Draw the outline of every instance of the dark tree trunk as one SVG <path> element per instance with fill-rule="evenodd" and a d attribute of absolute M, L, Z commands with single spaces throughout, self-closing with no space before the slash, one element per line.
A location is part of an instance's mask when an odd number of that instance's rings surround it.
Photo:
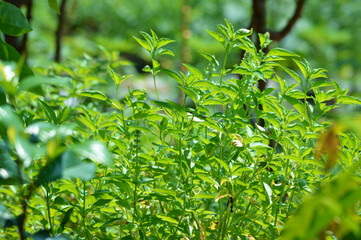
<path fill-rule="evenodd" d="M 267 0 L 253 0 L 252 8 L 253 12 L 250 27 L 248 28 L 253 28 L 255 39 L 256 37 L 256 46 L 259 50 L 260 41 L 259 43 L 258 32 L 263 34 L 267 32 L 266 13 L 266 4 Z M 294 26 L 297 21 L 301 16 L 302 11 L 304 6 L 305 0 L 295 0 L 297 1 L 295 10 L 293 15 L 285 26 L 282 30 L 278 32 L 274 32 L 270 31 L 270 36 L 271 40 L 276 41 L 280 41 L 287 36 Z M 258 83 L 258 88 L 263 92 L 267 85 L 267 81 L 259 80 Z M 259 123 L 262 126 L 264 126 L 264 120 L 260 118 Z M 264 48 L 262 52 L 266 53 L 270 50 L 268 48 Z M 241 60 L 243 59 L 244 51 L 241 55 Z M 262 110 L 262 105 L 259 105 L 259 109 Z"/>
<path fill-rule="evenodd" d="M 54 61 L 59 62 L 61 61 L 61 56 L 62 40 L 63 32 L 66 21 L 66 4 L 67 0 L 62 0 L 60 7 L 60 13 L 58 16 L 58 24 L 56 34 L 56 45 Z"/>

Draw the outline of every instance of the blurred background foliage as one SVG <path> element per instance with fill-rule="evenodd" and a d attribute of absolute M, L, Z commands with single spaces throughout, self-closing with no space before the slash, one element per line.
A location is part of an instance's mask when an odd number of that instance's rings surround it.
<path fill-rule="evenodd" d="M 141 69 L 150 59 L 133 38 L 134 35 L 138 36 L 140 31 L 148 31 L 152 28 L 160 36 L 175 39 L 176 43 L 172 44 L 171 49 L 175 52 L 176 58 L 167 57 L 161 63 L 180 70 L 182 60 L 197 66 L 204 61 L 197 51 L 209 52 L 222 59 L 222 46 L 213 39 L 204 29 L 214 30 L 216 25 L 224 22 L 223 18 L 227 19 L 237 28 L 249 28 L 252 16 L 252 0 L 135 0 L 131 1 L 119 0 L 68 0 L 66 7 L 66 20 L 62 42 L 62 61 L 75 58 L 82 57 L 84 53 L 95 58 L 102 55 L 99 44 L 107 49 L 118 51 L 121 59 L 133 61 Z M 272 45 L 281 47 L 294 51 L 309 60 L 313 67 L 321 67 L 327 69 L 329 77 L 339 82 L 343 87 L 347 87 L 355 95 L 361 91 L 361 48 L 357 45 L 361 41 L 360 0 L 340 0 L 326 1 L 306 1 L 302 14 L 289 34 L 281 41 Z M 29 34 L 28 53 L 30 66 L 48 66 L 54 60 L 55 39 L 58 17 L 56 12 L 50 9 L 46 1 L 34 1 L 31 25 L 34 30 Z M 296 6 L 296 0 L 267 0 L 266 5 L 266 17 L 267 29 L 277 31 L 283 28 L 292 15 Z M 240 53 L 235 52 L 231 57 L 233 62 L 240 57 Z M 131 72 L 137 68 L 127 68 Z"/>

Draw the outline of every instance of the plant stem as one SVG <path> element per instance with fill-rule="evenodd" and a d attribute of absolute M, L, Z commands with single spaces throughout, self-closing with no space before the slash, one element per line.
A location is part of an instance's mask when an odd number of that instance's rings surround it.
<path fill-rule="evenodd" d="M 160 99 L 157 87 L 155 74 L 154 73 L 152 74 L 154 83 L 155 91 L 159 102 L 160 100 Z"/>
<path fill-rule="evenodd" d="M 51 219 L 50 204 L 50 197 L 49 190 L 50 192 L 50 187 L 49 185 L 51 184 L 46 185 L 48 186 L 48 189 L 46 189 L 46 193 L 47 205 L 47 210 L 48 216 L 50 227 L 50 233 L 53 234 L 53 225 Z"/>
<path fill-rule="evenodd" d="M 86 221 L 86 183 L 87 182 L 83 181 L 83 200 L 82 217 L 83 227 L 85 232 L 86 238 L 86 239 L 90 239 L 88 235 L 86 224 L 85 219 Z"/>
<path fill-rule="evenodd" d="M 285 191 L 286 185 L 288 181 L 288 176 L 289 164 L 290 160 L 288 158 L 286 164 L 284 184 L 281 192 L 280 195 L 279 203 L 278 203 L 276 211 L 275 216 L 274 226 L 273 237 L 275 237 L 277 229 L 277 221 L 278 217 L 279 209 L 281 206 L 283 198 L 283 195 Z"/>
<path fill-rule="evenodd" d="M 119 85 L 116 85 L 116 91 L 117 103 L 119 103 Z"/>
<path fill-rule="evenodd" d="M 220 89 L 222 88 L 222 84 L 223 78 L 225 71 L 226 62 L 228 57 L 229 51 L 226 51 L 225 58 L 223 63 L 221 75 L 220 80 Z"/>

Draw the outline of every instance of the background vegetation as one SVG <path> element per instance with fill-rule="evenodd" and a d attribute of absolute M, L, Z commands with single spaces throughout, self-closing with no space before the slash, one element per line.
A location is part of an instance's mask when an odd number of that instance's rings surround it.
<path fill-rule="evenodd" d="M 355 11 L 356 1 L 336 1 L 323 8 L 307 1 L 215 1 L 143 2 L 49 0 L 48 4 L 25 0 L 21 1 L 0 1 L 0 131 L 0 237 L 7 239 L 288 239 L 361 239 L 360 198 L 360 140 L 361 134 L 360 99 L 350 95 L 348 90 L 330 77 L 325 69 L 313 66 L 323 63 L 341 67 L 330 74 L 337 78 L 357 77 L 358 56 L 350 41 L 357 38 L 357 23 L 348 19 Z M 346 11 L 350 11 L 342 24 L 335 21 L 335 16 L 341 16 Z M 352 32 L 340 30 L 346 25 L 355 27 Z M 297 53 L 278 47 L 287 45 Z M 354 90 L 352 81 L 344 81 Z"/>
<path fill-rule="evenodd" d="M 223 18 L 229 19 L 237 28 L 250 28 L 252 16 L 252 0 L 246 0 L 176 1 L 122 1 L 106 0 L 102 1 L 84 0 L 67 0 L 67 21 L 65 25 L 63 54 L 65 58 L 78 57 L 86 53 L 92 55 L 99 54 L 98 44 L 112 50 L 117 50 L 123 55 L 131 54 L 147 60 L 146 56 L 132 40 L 132 36 L 139 31 L 146 31 L 152 29 L 161 35 L 174 39 L 179 43 L 171 46 L 177 56 L 181 56 L 182 40 L 182 26 L 184 22 L 184 11 L 187 15 L 186 19 L 191 36 L 188 43 L 192 55 L 188 62 L 192 64 L 201 62 L 197 50 L 212 51 L 216 56 L 221 53 L 221 46 L 214 42 L 204 29 L 214 30 L 214 26 L 223 21 Z M 355 43 L 359 42 L 361 38 L 359 15 L 360 8 L 358 0 L 336 0 L 325 4 L 321 1 L 308 1 L 303 8 L 302 15 L 298 20 L 292 30 L 278 45 L 293 51 L 307 58 L 312 65 L 328 69 L 330 78 L 334 79 L 344 86 L 350 86 L 351 92 L 357 92 L 359 88 L 360 70 L 360 50 Z M 30 33 L 30 45 L 29 57 L 34 66 L 43 66 L 50 63 L 54 56 L 54 39 L 57 23 L 57 17 L 55 11 L 49 11 L 48 6 L 40 1 L 34 1 L 34 17 L 32 25 L 36 31 Z M 268 30 L 277 31 L 282 29 L 293 14 L 297 0 L 268 0 L 266 4 L 266 18 Z M 179 67 L 181 60 L 172 60 L 169 64 Z M 189 6 L 189 8 L 184 10 L 184 6 Z"/>

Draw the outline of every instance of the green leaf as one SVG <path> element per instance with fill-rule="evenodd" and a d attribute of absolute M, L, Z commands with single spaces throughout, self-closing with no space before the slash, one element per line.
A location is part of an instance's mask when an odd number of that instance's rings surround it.
<path fill-rule="evenodd" d="M 225 40 L 225 38 L 220 34 L 219 33 L 207 30 L 206 30 L 211 36 L 215 38 L 218 42 L 223 43 Z"/>
<path fill-rule="evenodd" d="M 218 24 L 217 26 L 221 31 L 227 38 L 229 40 L 231 37 L 231 33 L 230 33 L 228 28 L 221 24 Z"/>
<path fill-rule="evenodd" d="M 63 153 L 54 160 L 47 164 L 39 173 L 36 181 L 36 185 L 39 186 L 45 183 L 53 181 L 60 179 L 65 179 L 80 178 L 85 181 L 91 180 L 94 176 L 96 167 L 94 163 L 81 161 L 72 151 L 66 151 Z"/>
<path fill-rule="evenodd" d="M 165 99 L 169 104 L 169 105 L 173 107 L 173 109 L 177 111 L 181 116 L 185 116 L 186 114 L 186 112 L 185 107 L 184 107 L 179 104 L 166 99 Z"/>
<path fill-rule="evenodd" d="M 77 126 L 76 124 L 72 123 L 63 124 L 59 127 L 49 122 L 35 122 L 27 127 L 24 131 L 26 133 L 32 135 L 38 139 L 40 141 L 45 143 L 52 139 L 56 138 L 62 140 L 69 136 L 73 135 L 74 134 L 74 130 Z"/>
<path fill-rule="evenodd" d="M 213 185 L 218 185 L 216 186 L 220 187 L 219 183 L 211 177 L 205 174 L 199 173 L 195 175 L 199 176 L 198 177 L 204 181 L 205 181 Z"/>
<path fill-rule="evenodd" d="M 308 69 L 306 64 L 296 59 L 293 59 L 293 60 L 297 65 L 300 69 L 302 73 L 305 78 L 308 77 L 309 73 L 310 73 L 310 69 Z"/>
<path fill-rule="evenodd" d="M 196 103 L 198 102 L 198 97 L 199 97 L 195 92 L 193 89 L 187 87 L 183 87 L 179 86 L 180 89 L 182 89 L 182 91 Z"/>
<path fill-rule="evenodd" d="M 269 32 L 267 32 L 264 34 L 258 33 L 258 34 L 260 41 L 260 45 L 262 49 L 268 46 L 272 41 L 270 40 L 270 36 Z"/>
<path fill-rule="evenodd" d="M 207 99 L 203 101 L 199 104 L 201 104 L 205 106 L 210 105 L 214 106 L 215 105 L 224 105 L 225 103 L 225 102 L 220 100 L 214 99 Z"/>
<path fill-rule="evenodd" d="M 235 32 L 235 36 L 239 39 L 244 38 L 252 34 L 252 30 L 245 29 L 241 28 L 243 29 L 239 29 Z"/>
<path fill-rule="evenodd" d="M 226 19 L 223 20 L 226 22 L 227 28 L 231 36 L 233 36 L 234 30 L 234 28 L 232 24 Z"/>
<path fill-rule="evenodd" d="M 6 34 L 13 36 L 19 36 L 24 34 L 32 30 L 26 18 L 19 8 L 18 9 L 15 5 L 2 1 L 0 1 L 0 31 Z"/>
<path fill-rule="evenodd" d="M 60 12 L 58 4 L 58 0 L 48 0 L 48 3 L 50 7 L 54 10 L 60 15 Z"/>
<path fill-rule="evenodd" d="M 337 103 L 340 104 L 350 104 L 355 105 L 353 104 L 361 105 L 361 100 L 357 98 L 352 96 L 348 96 L 344 95 L 345 96 L 341 96 L 337 99 Z"/>
<path fill-rule="evenodd" d="M 173 108 L 168 102 L 156 101 L 150 101 L 150 103 L 152 103 L 156 105 L 157 106 L 168 109 L 173 110 Z"/>
<path fill-rule="evenodd" d="M 152 46 L 147 42 L 134 36 L 132 37 L 144 48 L 150 52 L 152 51 Z"/>
<path fill-rule="evenodd" d="M 170 50 L 163 48 L 161 48 L 157 50 L 156 55 L 156 56 L 165 55 L 169 55 L 174 56 L 174 53 Z"/>
<path fill-rule="evenodd" d="M 321 78 L 327 78 L 326 71 L 327 73 L 327 70 L 320 68 L 316 69 L 314 69 L 311 74 L 310 79 Z"/>
<path fill-rule="evenodd" d="M 166 216 L 158 214 L 156 214 L 156 218 L 157 217 L 164 221 L 175 224 L 178 224 L 178 221 L 173 218 Z"/>
<path fill-rule="evenodd" d="M 41 103 L 44 110 L 48 118 L 49 122 L 56 123 L 57 123 L 57 117 L 54 111 L 48 104 L 44 102 L 39 99 L 37 100 Z"/>
<path fill-rule="evenodd" d="M 257 49 L 254 44 L 249 38 L 246 37 L 241 39 L 240 38 L 241 44 L 238 45 L 238 47 L 250 53 L 255 56 L 257 55 Z"/>
<path fill-rule="evenodd" d="M 148 65 L 146 65 L 142 70 L 143 72 L 147 72 L 152 73 L 152 70 L 150 66 Z"/>
<path fill-rule="evenodd" d="M 82 156 L 83 157 L 88 158 L 94 161 L 107 166 L 112 166 L 113 164 L 113 159 L 111 154 L 107 148 L 104 144 L 98 141 L 90 140 L 89 140 L 82 143 L 71 146 L 71 149 L 76 153 Z"/>
<path fill-rule="evenodd" d="M 263 182 L 263 186 L 265 190 L 266 191 L 269 198 L 270 204 L 272 204 L 272 190 L 271 188 L 267 183 Z"/>
<path fill-rule="evenodd" d="M 230 172 L 230 168 L 228 164 L 224 161 L 218 158 L 215 158 L 216 161 L 221 164 L 222 167 L 229 173 Z"/>
<path fill-rule="evenodd" d="M 0 39 L 0 59 L 6 61 L 13 61 L 19 64 L 21 64 L 20 79 L 21 80 L 25 78 L 25 77 L 32 76 L 33 74 L 32 70 L 30 69 L 26 63 L 24 63 L 24 62 L 21 55 L 10 45 L 6 43 Z"/>
<path fill-rule="evenodd" d="M 176 41 L 166 38 L 163 38 L 159 39 L 159 40 L 156 47 L 159 48 L 160 48 Z"/>
<path fill-rule="evenodd" d="M 0 89 L 0 106 L 5 105 L 7 102 L 7 98 L 5 93 L 3 89 L 1 87 Z"/>
<path fill-rule="evenodd" d="M 191 86 L 194 87 L 198 87 L 210 90 L 215 90 L 219 88 L 214 84 L 209 81 L 201 80 L 202 81 L 197 81 L 193 82 Z"/>
<path fill-rule="evenodd" d="M 18 88 L 18 92 L 24 91 L 28 91 L 38 93 L 38 90 L 37 92 L 38 87 L 44 84 L 54 85 L 60 87 L 65 87 L 69 89 L 73 88 L 72 87 L 72 80 L 71 78 L 63 77 L 49 77 L 35 76 L 31 76 L 26 78 L 20 83 Z"/>
<path fill-rule="evenodd" d="M 225 197 L 229 197 L 231 196 L 228 191 L 227 189 L 224 189 L 218 193 L 216 197 L 215 202 L 217 202 L 221 199 Z"/>
<path fill-rule="evenodd" d="M 117 86 L 121 84 L 124 80 L 132 76 L 130 75 L 128 75 L 122 76 L 118 74 L 109 66 L 108 67 L 108 73 L 109 75 Z"/>
<path fill-rule="evenodd" d="M 305 107 L 298 99 L 285 95 L 283 96 L 286 100 L 286 101 L 290 103 L 308 122 L 308 116 L 307 111 Z"/>
<path fill-rule="evenodd" d="M 177 73 L 173 71 L 166 69 L 160 69 L 161 71 L 165 73 L 173 79 L 176 80 L 179 84 L 183 85 L 184 84 L 183 81 L 182 77 Z"/>
<path fill-rule="evenodd" d="M 92 203 L 92 208 L 95 207 L 103 207 L 103 206 L 108 204 L 113 200 L 111 199 L 100 199 L 97 201 L 93 204 Z"/>
<path fill-rule="evenodd" d="M 18 156 L 21 160 L 25 169 L 32 165 L 31 164 L 36 155 L 37 156 L 42 155 L 40 154 L 45 152 L 42 149 L 26 140 L 20 135 L 16 137 L 15 144 L 14 144 L 16 152 Z"/>
<path fill-rule="evenodd" d="M 12 215 L 8 212 L 5 205 L 3 205 L 0 201 L 0 228 L 3 228 L 5 226 L 6 222 L 13 219 Z"/>
<path fill-rule="evenodd" d="M 104 101 L 107 101 L 108 99 L 109 98 L 102 93 L 98 91 L 84 91 L 78 94 L 79 96 L 88 97 Z"/>
<path fill-rule="evenodd" d="M 25 184 L 30 182 L 28 178 L 22 169 L 19 169 L 18 165 L 17 165 L 8 152 L 6 145 L 0 139 L 0 185 L 16 185 L 21 183 Z M 19 177 L 19 173 L 20 171 L 20 175 Z"/>
<path fill-rule="evenodd" d="M 288 68 L 281 65 L 277 65 L 279 66 L 287 73 L 293 78 L 300 84 L 302 83 L 302 81 L 299 75 L 292 70 Z"/>
<path fill-rule="evenodd" d="M 201 51 L 199 51 L 200 54 L 210 62 L 212 62 L 214 65 L 215 66 L 219 69 L 220 67 L 218 62 L 215 57 L 215 56 L 205 52 Z"/>
<path fill-rule="evenodd" d="M 67 222 L 69 221 L 74 208 L 73 206 L 72 208 L 68 209 L 63 216 L 63 218 L 60 225 L 61 230 L 63 231 Z"/>
<path fill-rule="evenodd" d="M 155 47 L 156 43 L 154 40 L 156 40 L 156 38 L 154 38 L 147 33 L 142 31 L 140 32 L 141 34 L 144 38 L 148 42 L 152 49 L 152 51 Z"/>
<path fill-rule="evenodd" d="M 191 198 L 200 198 L 211 199 L 215 199 L 216 197 L 216 195 L 214 194 L 200 193 L 197 194 Z"/>
<path fill-rule="evenodd" d="M 153 133 L 150 129 L 145 127 L 139 126 L 130 125 L 129 127 L 128 125 L 128 128 L 129 132 L 133 131 L 138 130 L 144 133 L 145 132 L 153 134 L 151 133 Z"/>
<path fill-rule="evenodd" d="M 203 125 L 209 127 L 209 128 L 217 130 L 219 132 L 225 133 L 224 132 L 224 131 L 216 122 L 211 120 L 207 118 L 206 121 L 198 123 L 201 125 Z"/>
<path fill-rule="evenodd" d="M 186 68 L 187 66 L 188 71 L 195 76 L 198 80 L 202 80 L 203 79 L 203 75 L 200 70 L 199 70 L 195 67 L 189 64 L 183 64 Z"/>
<path fill-rule="evenodd" d="M 292 57 L 298 57 L 300 56 L 288 50 L 280 48 L 274 48 L 272 49 L 268 52 L 267 56 L 276 56 L 289 57 L 287 56 Z"/>
<path fill-rule="evenodd" d="M 176 197 L 177 193 L 176 195 L 176 191 L 167 189 L 165 189 L 155 188 L 151 190 L 154 192 L 161 193 L 167 195 L 169 195 L 173 197 Z"/>
<path fill-rule="evenodd" d="M 23 128 L 23 124 L 18 115 L 12 110 L 10 106 L 6 105 L 2 105 L 4 106 L 0 106 L 0 123 L 4 124 L 5 127 L 15 126 L 13 127 L 18 131 L 22 130 Z"/>
<path fill-rule="evenodd" d="M 312 89 L 317 88 L 324 87 L 328 87 L 333 85 L 332 82 L 331 82 L 328 80 L 322 79 L 324 80 L 315 80 L 311 81 L 312 85 Z"/>

